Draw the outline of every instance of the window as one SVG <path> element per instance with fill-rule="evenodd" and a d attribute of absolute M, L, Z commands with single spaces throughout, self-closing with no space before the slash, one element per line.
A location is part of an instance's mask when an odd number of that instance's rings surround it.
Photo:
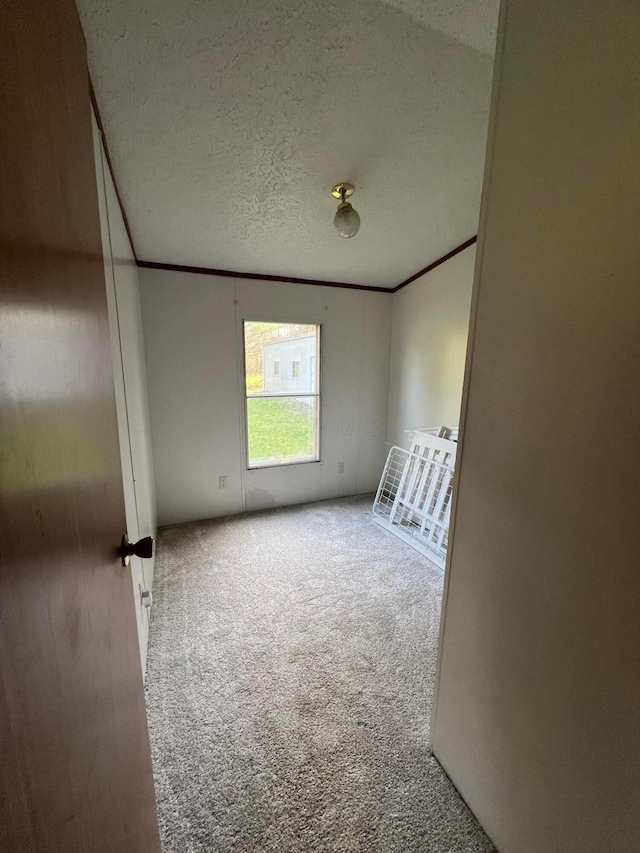
<path fill-rule="evenodd" d="M 319 461 L 320 385 L 318 373 L 320 342 L 320 327 L 316 325 L 250 321 L 244 321 L 245 405 L 248 467 L 253 468 Z M 287 370 L 280 370 L 283 359 L 285 364 L 291 363 L 291 376 L 286 376 Z"/>

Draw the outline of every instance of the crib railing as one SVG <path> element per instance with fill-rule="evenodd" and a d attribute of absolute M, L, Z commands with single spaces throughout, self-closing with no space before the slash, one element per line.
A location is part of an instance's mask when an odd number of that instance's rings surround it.
<path fill-rule="evenodd" d="M 453 483 L 456 446 L 454 441 L 423 433 L 415 433 L 410 451 L 394 445 L 389 452 L 374 503 L 373 512 L 376 523 L 410 544 L 438 565 L 444 567 L 447 547 Z"/>

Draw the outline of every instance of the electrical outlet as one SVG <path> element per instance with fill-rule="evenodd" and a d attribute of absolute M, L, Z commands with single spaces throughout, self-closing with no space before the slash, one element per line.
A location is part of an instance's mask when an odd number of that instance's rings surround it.
<path fill-rule="evenodd" d="M 338 472 L 339 474 L 343 474 L 345 471 L 345 463 L 343 462 L 339 462 L 338 465 Z"/>
<path fill-rule="evenodd" d="M 224 490 L 228 488 L 228 477 L 226 476 L 220 476 L 219 479 L 219 488 L 220 490 Z"/>

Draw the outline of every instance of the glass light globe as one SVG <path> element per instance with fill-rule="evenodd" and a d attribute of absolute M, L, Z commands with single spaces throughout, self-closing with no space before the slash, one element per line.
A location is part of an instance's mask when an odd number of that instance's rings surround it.
<path fill-rule="evenodd" d="M 342 202 L 338 207 L 334 220 L 334 225 L 338 235 L 344 238 L 350 238 L 356 235 L 360 227 L 360 216 L 350 203 L 346 202 Z"/>

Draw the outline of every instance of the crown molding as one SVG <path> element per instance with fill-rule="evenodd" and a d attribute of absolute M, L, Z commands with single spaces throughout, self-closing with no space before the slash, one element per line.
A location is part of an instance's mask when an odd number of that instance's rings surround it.
<path fill-rule="evenodd" d="M 174 271 L 199 274 L 257 280 L 353 289 L 394 294 L 411 283 L 439 266 L 476 243 L 478 239 L 476 235 L 430 264 L 396 286 L 387 288 L 383 287 L 350 283 L 255 273 L 251 273 L 221 269 L 182 265 L 140 260 L 136 259 L 137 266 L 141 268 Z"/>
<path fill-rule="evenodd" d="M 309 279 L 304 278 L 227 270 L 165 263 L 151 261 L 137 260 L 137 267 L 145 269 L 153 269 L 175 271 L 226 277 L 276 282 L 280 282 L 361 290 L 388 293 L 393 292 L 393 288 L 323 280 Z"/>
<path fill-rule="evenodd" d="M 426 267 L 416 273 L 402 282 L 392 289 L 392 294 L 397 292 L 419 278 L 447 261 L 466 249 L 473 245 L 477 242 L 477 234 Z"/>
<path fill-rule="evenodd" d="M 109 151 L 103 124 L 98 105 L 93 84 L 89 75 L 89 90 L 90 98 L 101 138 L 106 160 L 108 165 L 120 209 L 133 254 L 137 264 L 137 256 L 133 239 L 129 223 L 116 180 L 113 166 Z"/>

